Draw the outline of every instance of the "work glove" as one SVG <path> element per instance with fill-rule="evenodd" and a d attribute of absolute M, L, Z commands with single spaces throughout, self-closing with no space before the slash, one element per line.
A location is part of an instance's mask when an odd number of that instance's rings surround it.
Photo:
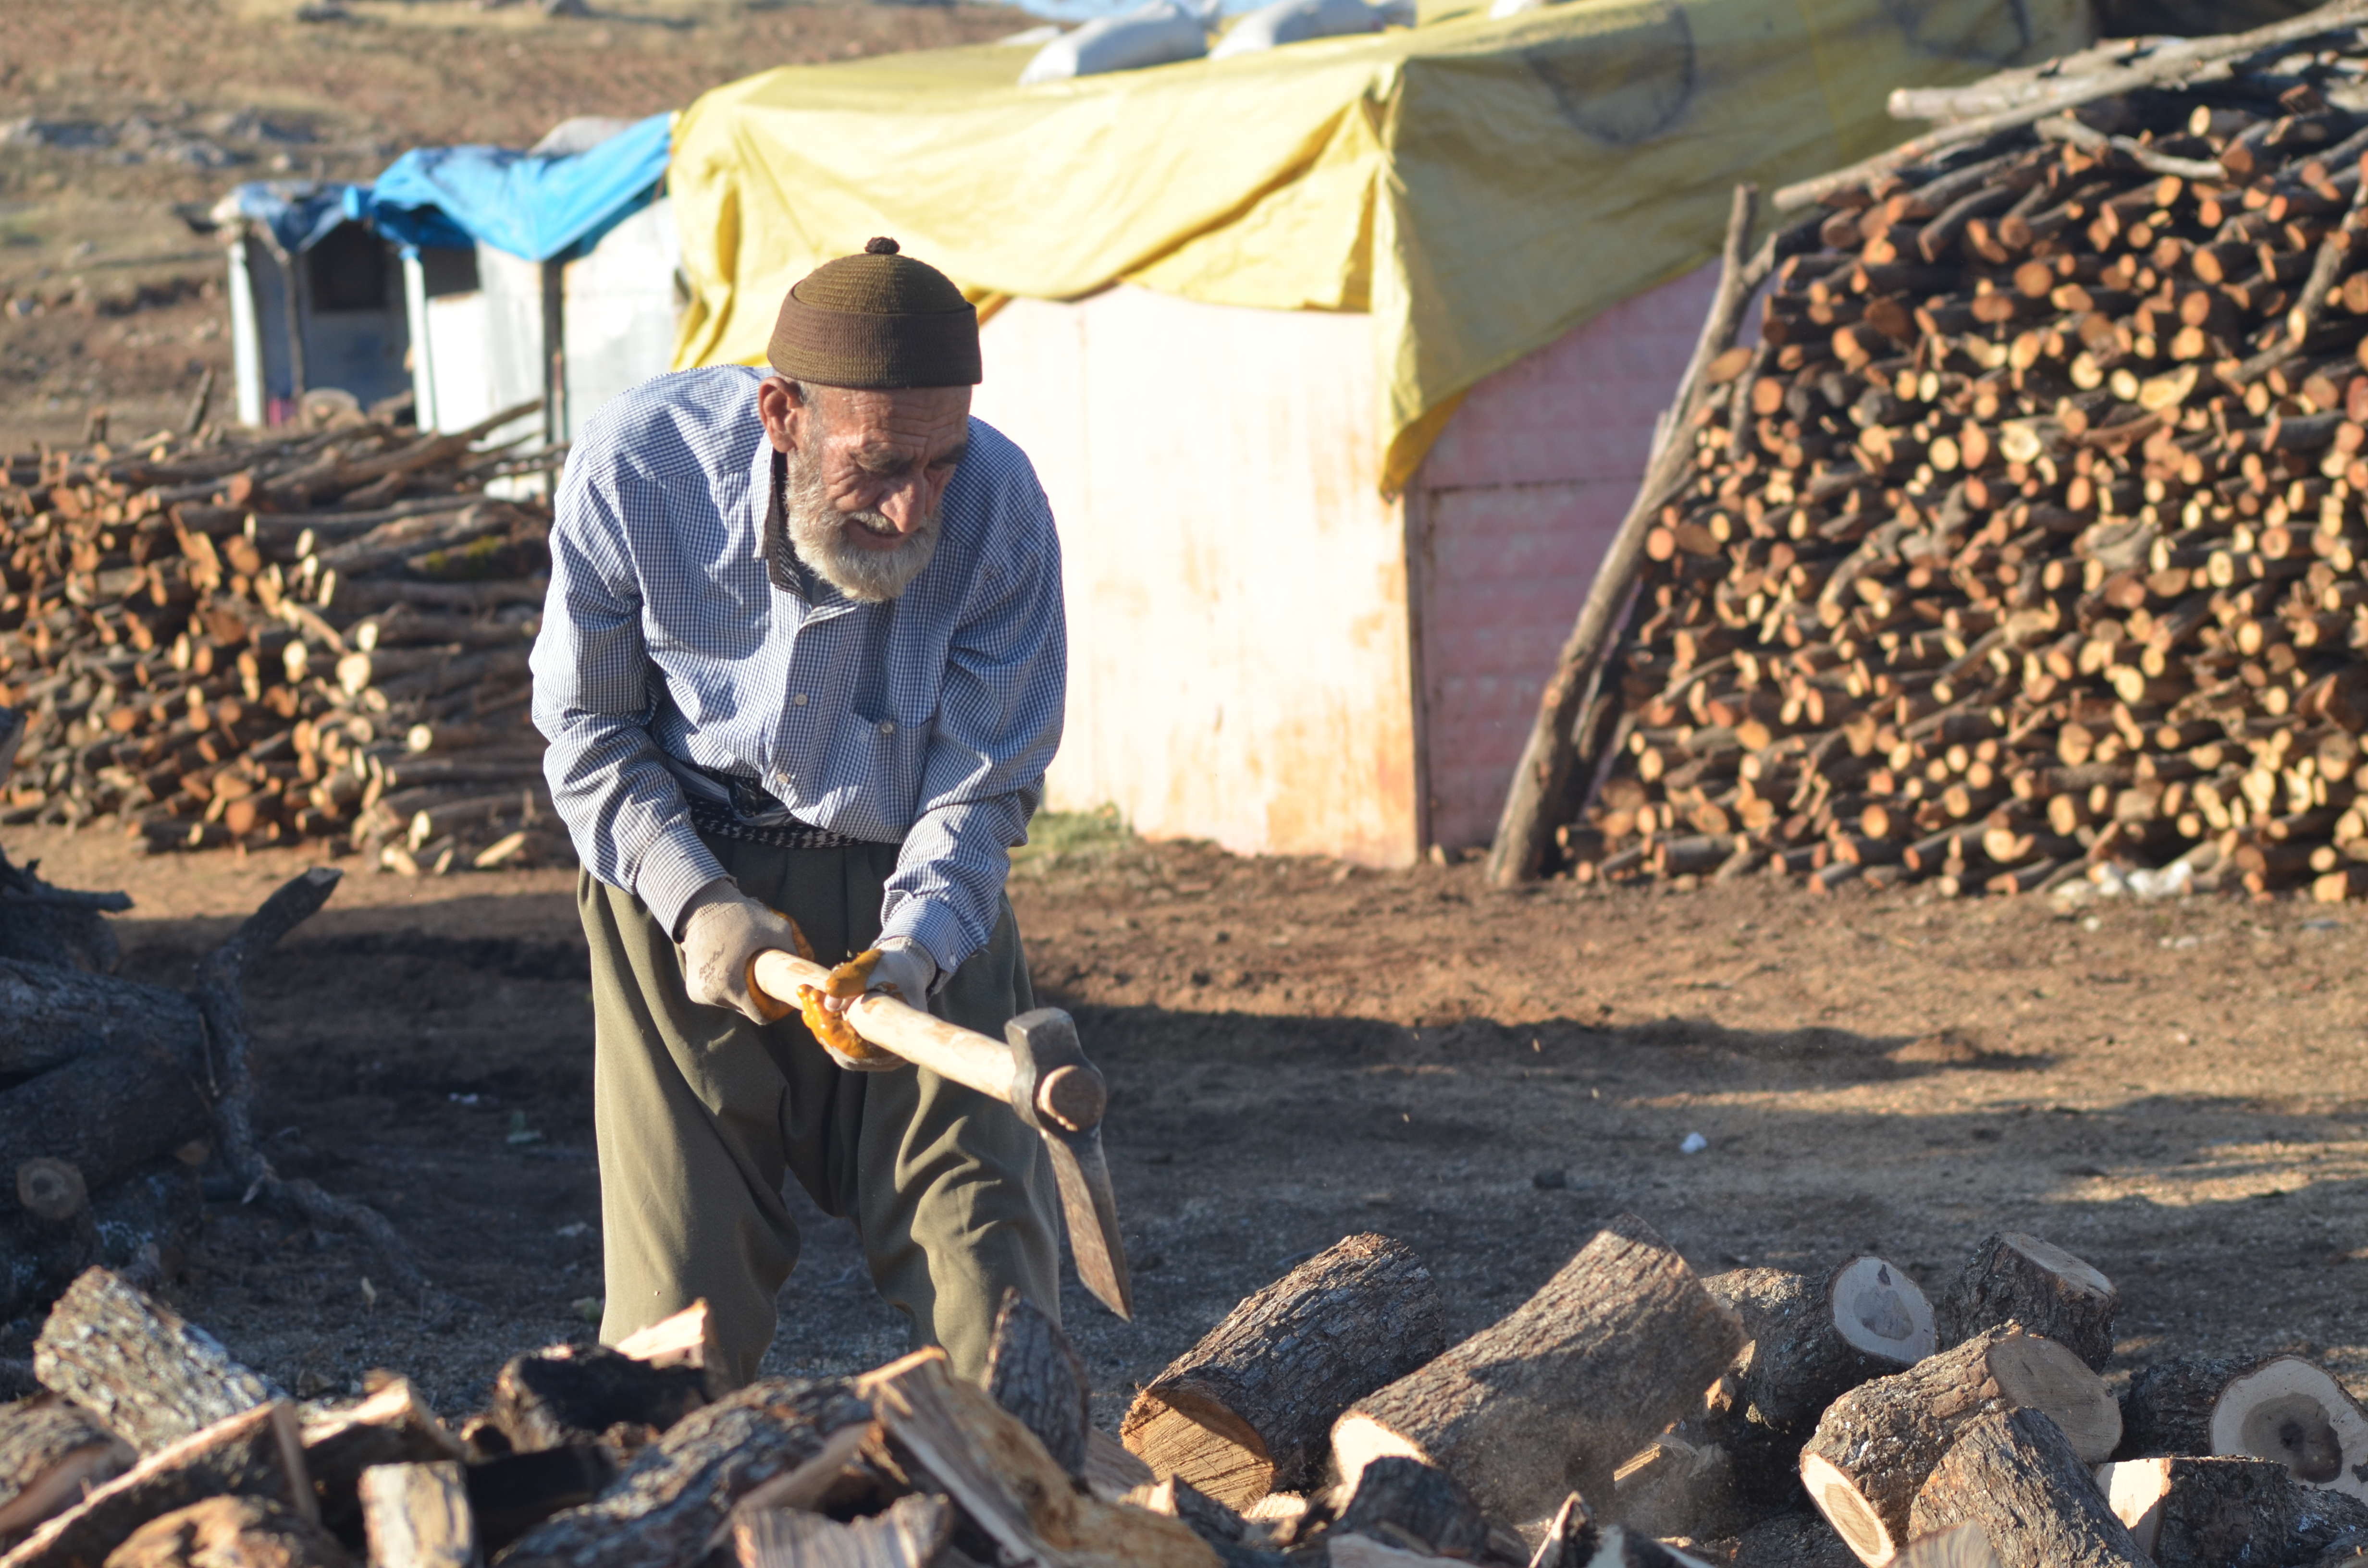
<path fill-rule="evenodd" d="M 928 993 L 939 972 L 934 960 L 911 937 L 893 937 L 882 938 L 877 949 L 878 958 L 871 969 L 864 994 L 886 992 L 915 1007 L 926 1010 Z M 858 997 L 828 995 L 824 1005 L 833 1013 L 843 1014 Z"/>
<path fill-rule="evenodd" d="M 844 1015 L 856 1000 L 866 994 L 890 991 L 910 1005 L 925 1007 L 928 988 L 937 975 L 935 961 L 910 938 L 892 937 L 833 971 L 827 990 L 801 986 L 799 999 L 809 1030 L 837 1065 L 851 1071 L 891 1072 L 906 1065 L 903 1059 L 866 1042 Z"/>
<path fill-rule="evenodd" d="M 700 889 L 686 907 L 680 941 L 686 989 L 692 1002 L 734 1009 L 758 1025 L 774 1021 L 793 1010 L 789 1002 L 765 996 L 751 984 L 751 964 L 760 953 L 774 949 L 795 951 L 799 947 L 791 921 L 742 892 L 729 877 L 714 879 Z"/>

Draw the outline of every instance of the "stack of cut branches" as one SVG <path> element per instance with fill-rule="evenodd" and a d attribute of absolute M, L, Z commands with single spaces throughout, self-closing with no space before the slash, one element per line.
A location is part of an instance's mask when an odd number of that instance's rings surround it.
<path fill-rule="evenodd" d="M 106 443 L 9 459 L 0 498 L 0 705 L 22 707 L 30 721 L 0 801 L 0 823 L 120 824 L 154 850 L 335 838 L 370 852 L 399 869 L 506 865 L 565 855 L 541 786 L 541 742 L 528 722 L 528 657 L 548 574 L 548 508 L 540 498 L 495 499 L 489 482 L 556 467 L 558 454 L 479 449 L 485 433 L 532 411 L 532 404 L 501 413 L 474 430 L 432 436 L 346 413 L 320 430 L 152 437 L 119 453 Z"/>
<path fill-rule="evenodd" d="M 1741 200 L 1723 301 L 1624 541 L 1634 566 L 1599 585 L 1594 647 L 1565 664 L 1497 853 L 1500 876 L 1562 863 L 1584 877 L 1733 875 L 1764 867 L 1836 885 L 1930 879 L 1942 893 L 2020 892 L 2144 869 L 2169 885 L 2309 889 L 2323 901 L 2368 896 L 2368 808 L 2357 798 L 2368 697 L 2368 113 L 2356 84 L 2368 54 L 2356 23 L 2317 17 L 2191 54 L 1962 92 L 1968 109 L 2018 102 L 1777 199 L 1804 207 L 1746 264 L 1752 201 Z M 1766 285 L 1757 332 L 1733 345 L 1743 301 Z"/>

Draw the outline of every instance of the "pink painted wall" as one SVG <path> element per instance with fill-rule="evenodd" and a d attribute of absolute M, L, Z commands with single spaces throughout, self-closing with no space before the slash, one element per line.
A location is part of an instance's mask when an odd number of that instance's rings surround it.
<path fill-rule="evenodd" d="M 1416 524 L 1429 840 L 1451 850 L 1489 842 L 1547 675 L 1642 473 L 1655 418 L 1673 394 L 1715 289 L 1714 265 L 1619 305 L 1474 388 L 1427 459 L 1411 497 Z"/>

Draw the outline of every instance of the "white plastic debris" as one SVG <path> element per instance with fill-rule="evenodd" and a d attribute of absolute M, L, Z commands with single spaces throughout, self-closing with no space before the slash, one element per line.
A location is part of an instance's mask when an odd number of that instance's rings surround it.
<path fill-rule="evenodd" d="M 1412 5 L 1406 0 L 1380 6 L 1370 5 L 1364 0 L 1276 0 L 1237 20 L 1210 53 L 1213 60 L 1271 50 L 1282 45 L 1323 38 L 1377 32 L 1392 23 L 1412 25 Z"/>
<path fill-rule="evenodd" d="M 1020 74 L 1018 84 L 1027 85 L 1202 58 L 1208 51 L 1202 18 L 1169 0 L 1151 0 L 1147 4 L 1121 16 L 1097 18 L 1054 39 L 1039 51 Z"/>
<path fill-rule="evenodd" d="M 1692 1154 L 1702 1153 L 1709 1147 L 1708 1140 L 1702 1134 L 1697 1131 L 1688 1133 L 1679 1145 L 1679 1153 L 1686 1154 Z"/>

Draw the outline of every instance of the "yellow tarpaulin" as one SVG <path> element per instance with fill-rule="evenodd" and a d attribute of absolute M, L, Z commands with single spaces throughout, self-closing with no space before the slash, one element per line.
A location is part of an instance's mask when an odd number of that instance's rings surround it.
<path fill-rule="evenodd" d="M 1904 134 L 1882 109 L 1892 86 L 1954 84 L 2090 42 L 2086 0 L 1576 0 L 1497 22 L 1470 12 L 1407 29 L 1022 88 L 1013 85 L 1030 50 L 987 46 L 774 70 L 710 92 L 677 128 L 669 181 L 691 289 L 676 364 L 759 363 L 782 293 L 805 272 L 881 233 L 946 271 L 987 309 L 1004 296 L 1076 299 L 1121 281 L 1206 301 L 1269 308 L 1370 312 L 1381 392 L 1384 491 L 1402 487 L 1464 390 L 1621 301 L 1714 256 L 1735 182 L 1775 186 L 1869 155 Z"/>

